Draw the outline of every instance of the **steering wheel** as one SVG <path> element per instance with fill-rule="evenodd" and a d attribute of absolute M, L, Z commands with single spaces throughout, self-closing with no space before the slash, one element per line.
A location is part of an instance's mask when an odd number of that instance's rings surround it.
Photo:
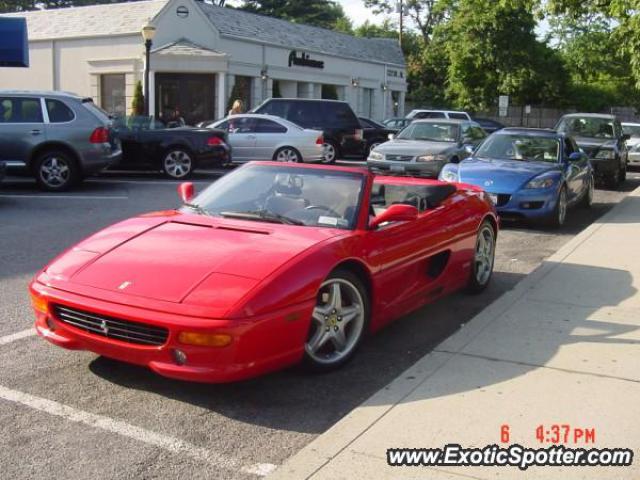
<path fill-rule="evenodd" d="M 333 216 L 338 218 L 342 218 L 340 214 L 334 210 L 326 206 L 320 205 L 310 205 L 306 207 L 305 206 L 305 210 L 321 210 L 325 211 L 329 213 Z"/>

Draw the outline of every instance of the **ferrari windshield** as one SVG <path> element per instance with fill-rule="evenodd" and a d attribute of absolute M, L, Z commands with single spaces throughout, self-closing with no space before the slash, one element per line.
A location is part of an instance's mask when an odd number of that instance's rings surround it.
<path fill-rule="evenodd" d="M 354 229 L 360 202 L 364 176 L 355 173 L 325 169 L 249 164 L 223 177 L 197 196 L 192 203 L 183 207 L 199 214 L 261 222 L 280 223 L 294 225 Z"/>
<path fill-rule="evenodd" d="M 530 161 L 541 161 L 554 163 L 559 161 L 560 144 L 557 138 L 551 137 L 528 135 L 515 135 L 500 134 L 490 136 L 480 147 L 474 156 L 479 158 Z"/>
<path fill-rule="evenodd" d="M 456 142 L 458 135 L 458 126 L 452 123 L 440 122 L 414 122 L 401 131 L 397 137 L 398 139 L 443 142 Z"/>
<path fill-rule="evenodd" d="M 557 130 L 568 134 L 577 137 L 612 139 L 614 138 L 614 121 L 606 117 L 567 117 L 562 120 L 558 126 Z"/>

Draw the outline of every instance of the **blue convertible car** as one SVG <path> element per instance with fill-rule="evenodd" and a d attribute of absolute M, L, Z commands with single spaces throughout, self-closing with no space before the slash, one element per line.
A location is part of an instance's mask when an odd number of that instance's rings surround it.
<path fill-rule="evenodd" d="M 471 157 L 458 164 L 446 164 L 438 177 L 445 181 L 466 183 L 481 187 L 491 196 L 501 217 L 508 219 L 520 219 L 541 220 L 553 226 L 562 226 L 565 222 L 568 207 L 578 204 L 588 207 L 592 205 L 594 184 L 593 171 L 587 156 L 582 152 L 570 136 L 550 130 L 523 128 L 507 128 L 496 132 L 487 138 Z"/>

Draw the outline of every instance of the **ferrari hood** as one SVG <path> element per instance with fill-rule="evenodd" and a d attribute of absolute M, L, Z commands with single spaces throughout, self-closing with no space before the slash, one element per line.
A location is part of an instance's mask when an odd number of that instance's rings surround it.
<path fill-rule="evenodd" d="M 230 222 L 202 223 L 181 220 L 162 223 L 127 240 L 91 261 L 71 275 L 70 283 L 131 295 L 169 302 L 181 302 L 202 285 L 213 296 L 208 300 L 214 303 L 224 297 L 229 305 L 238 300 L 261 280 L 303 251 L 324 240 L 341 233 L 336 230 L 261 224 L 250 225 L 244 221 L 242 226 Z"/>
<path fill-rule="evenodd" d="M 496 193 L 512 193 L 520 189 L 525 182 L 534 177 L 550 171 L 558 171 L 559 166 L 551 163 L 513 160 L 498 160 L 473 158 L 465 160 L 459 164 L 459 181 L 465 183 L 476 185 L 489 192 Z"/>

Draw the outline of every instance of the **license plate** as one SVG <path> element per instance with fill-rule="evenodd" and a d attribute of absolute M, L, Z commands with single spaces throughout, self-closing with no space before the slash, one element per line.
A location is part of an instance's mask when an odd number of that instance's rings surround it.
<path fill-rule="evenodd" d="M 392 172 L 403 172 L 405 171 L 405 167 L 402 165 L 392 165 L 391 164 L 390 169 Z"/>
<path fill-rule="evenodd" d="M 496 194 L 488 193 L 488 195 L 494 204 L 497 205 L 498 201 L 498 195 Z"/>

